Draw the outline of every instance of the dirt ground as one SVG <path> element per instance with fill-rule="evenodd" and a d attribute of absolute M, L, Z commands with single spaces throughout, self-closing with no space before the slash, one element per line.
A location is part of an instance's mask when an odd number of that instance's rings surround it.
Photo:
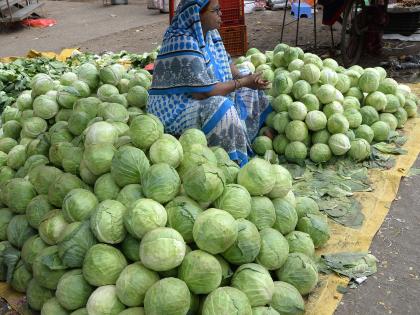
<path fill-rule="evenodd" d="M 98 52 L 125 50 L 138 53 L 151 50 L 161 43 L 163 33 L 168 24 L 168 15 L 146 9 L 146 0 L 130 0 L 127 6 L 104 6 L 100 0 L 85 2 L 46 1 L 45 15 L 58 21 L 57 25 L 50 28 L 42 29 L 25 28 L 19 27 L 0 33 L 0 56 L 23 55 L 30 49 L 59 51 L 66 47 L 79 47 L 84 51 Z M 417 243 L 420 238 L 420 194 L 420 175 L 404 179 L 401 183 L 398 198 L 393 204 L 388 216 L 377 234 L 371 247 L 372 253 L 379 258 L 379 269 L 377 274 L 371 277 L 357 289 L 352 289 L 345 295 L 335 315 L 420 314 L 420 248 Z M 258 11 L 246 16 L 246 21 L 248 33 L 249 47 L 256 47 L 262 50 L 271 50 L 279 43 L 283 11 Z M 385 41 L 382 56 L 364 56 L 360 62 L 362 66 L 378 65 L 384 61 L 420 52 L 420 42 Z M 305 50 L 312 51 L 314 42 L 313 27 L 313 19 L 302 19 L 298 35 L 298 42 Z M 331 42 L 330 28 L 321 25 L 321 11 L 318 12 L 317 29 L 318 48 L 315 52 L 321 55 L 327 56 Z M 420 75 L 418 71 L 394 72 L 391 75 L 401 81 L 420 82 Z M 296 33 L 296 23 L 286 26 L 283 42 L 294 45 Z M 339 42 L 339 27 L 333 27 L 334 42 Z M 288 12 L 286 22 L 292 21 Z M 420 158 L 415 165 L 420 168 Z"/>

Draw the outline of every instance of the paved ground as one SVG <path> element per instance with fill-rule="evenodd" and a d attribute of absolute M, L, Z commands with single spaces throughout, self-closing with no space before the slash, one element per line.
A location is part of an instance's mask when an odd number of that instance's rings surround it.
<path fill-rule="evenodd" d="M 415 314 L 420 314 L 420 249 L 419 245 L 420 233 L 420 175 L 402 179 L 397 198 L 393 203 L 389 213 L 371 245 L 371 251 L 379 260 L 378 273 L 370 278 L 363 284 L 356 289 L 350 290 L 344 297 L 335 315 L 377 315 L 392 314 L 396 315 Z M 420 169 L 420 157 L 413 166 Z"/>
<path fill-rule="evenodd" d="M 113 34 L 121 32 L 127 33 L 127 30 L 134 28 L 134 31 L 140 27 L 158 23 L 167 23 L 169 17 L 154 10 L 148 10 L 146 6 L 147 0 L 129 0 L 129 5 L 122 5 L 104 6 L 101 0 L 89 1 L 79 2 L 57 1 L 45 1 L 44 10 L 44 17 L 56 19 L 57 23 L 55 26 L 47 28 L 38 28 L 16 27 L 10 31 L 0 33 L 0 56 L 14 56 L 25 55 L 29 49 L 59 51 L 63 48 L 78 46 L 82 43 L 88 43 L 98 38 L 104 38 L 105 43 L 108 36 L 115 38 Z M 141 51 L 140 43 L 133 43 L 134 51 Z"/>

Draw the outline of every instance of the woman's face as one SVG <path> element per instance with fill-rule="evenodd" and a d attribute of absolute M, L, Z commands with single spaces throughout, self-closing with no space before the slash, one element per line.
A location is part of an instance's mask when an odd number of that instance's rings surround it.
<path fill-rule="evenodd" d="M 210 0 L 208 5 L 204 12 L 200 13 L 201 24 L 202 24 L 203 29 L 208 30 L 212 30 L 217 29 L 220 27 L 222 20 L 221 21 L 221 16 L 222 14 L 220 10 L 220 6 L 218 0 Z"/>

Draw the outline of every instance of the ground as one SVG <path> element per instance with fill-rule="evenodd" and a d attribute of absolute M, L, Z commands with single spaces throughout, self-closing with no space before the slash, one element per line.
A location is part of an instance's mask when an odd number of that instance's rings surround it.
<path fill-rule="evenodd" d="M 84 51 L 100 52 L 125 50 L 138 53 L 151 50 L 160 44 L 163 33 L 168 24 L 168 15 L 146 9 L 146 0 L 129 0 L 129 5 L 111 6 L 104 6 L 100 0 L 79 2 L 47 1 L 44 12 L 47 17 L 57 19 L 58 24 L 50 28 L 40 29 L 18 27 L 11 30 L 4 30 L 0 34 L 0 57 L 16 55 L 25 55 L 29 49 L 59 51 L 66 47 L 78 47 Z M 345 295 L 335 315 L 372 314 L 419 314 L 420 304 L 419 296 L 420 290 L 420 248 L 417 243 L 420 238 L 420 194 L 420 176 L 402 179 L 397 199 L 393 204 L 387 217 L 375 238 L 371 247 L 372 253 L 379 258 L 379 272 L 357 288 L 351 290 Z M 283 11 L 259 11 L 245 16 L 248 32 L 249 47 L 256 47 L 262 50 L 271 50 L 280 40 L 280 34 Z M 364 66 L 375 66 L 389 59 L 420 52 L 420 43 L 406 42 L 386 41 L 382 56 L 364 56 L 359 63 Z M 316 52 L 321 55 L 328 55 L 331 42 L 330 28 L 321 25 L 320 16 L 322 12 L 318 12 L 317 29 L 318 48 Z M 302 19 L 300 25 L 298 44 L 311 51 L 314 43 L 313 28 L 313 20 Z M 392 76 L 401 81 L 420 82 L 418 71 L 392 72 Z M 296 23 L 286 26 L 283 41 L 295 45 Z M 334 27 L 334 42 L 339 42 L 339 27 Z M 288 13 L 286 22 L 292 21 Z M 420 159 L 415 164 L 420 168 Z"/>

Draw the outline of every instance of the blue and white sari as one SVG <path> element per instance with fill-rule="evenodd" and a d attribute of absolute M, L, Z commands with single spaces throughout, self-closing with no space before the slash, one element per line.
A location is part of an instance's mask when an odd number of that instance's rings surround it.
<path fill-rule="evenodd" d="M 245 88 L 240 89 L 226 96 L 213 96 L 203 100 L 197 100 L 192 97 L 192 93 L 203 93 L 212 91 L 217 83 L 232 80 L 232 74 L 230 68 L 231 60 L 225 49 L 221 38 L 217 30 L 209 31 L 204 39 L 200 18 L 200 10 L 207 4 L 209 0 L 182 0 L 178 7 L 174 18 L 170 26 L 165 33 L 161 49 L 155 64 L 152 86 L 149 92 L 148 111 L 160 118 L 165 127 L 165 132 L 180 136 L 187 128 L 199 128 L 206 134 L 209 146 L 221 146 L 227 151 L 231 159 L 239 161 L 240 165 L 244 165 L 253 154 L 250 145 L 251 141 L 256 137 L 261 126 L 272 109 L 263 92 Z"/>

